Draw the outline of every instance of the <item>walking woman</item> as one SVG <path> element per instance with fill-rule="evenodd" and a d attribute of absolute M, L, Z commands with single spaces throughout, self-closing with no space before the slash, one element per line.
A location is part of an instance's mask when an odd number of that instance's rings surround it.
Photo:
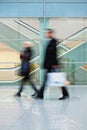
<path fill-rule="evenodd" d="M 24 87 L 25 82 L 28 81 L 29 81 L 30 84 L 36 93 L 37 93 L 37 90 L 34 84 L 31 80 L 30 71 L 30 61 L 32 53 L 31 44 L 32 43 L 26 42 L 25 41 L 23 48 L 24 46 L 24 48 L 21 54 L 20 53 L 21 64 L 21 68 L 20 75 L 24 77 L 21 82 L 20 88 L 19 89 L 15 96 L 19 96 L 20 97 Z"/>

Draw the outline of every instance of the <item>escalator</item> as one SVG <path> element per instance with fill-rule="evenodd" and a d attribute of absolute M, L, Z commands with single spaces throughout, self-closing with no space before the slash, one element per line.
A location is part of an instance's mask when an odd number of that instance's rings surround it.
<path fill-rule="evenodd" d="M 8 68 L 10 67 L 4 68 L 0 68 L 0 83 L 12 83 L 20 81 L 23 77 L 17 75 L 17 74 L 20 69 L 20 64 L 18 61 L 16 64 L 17 66 L 14 65 L 16 67 L 12 67 Z M 30 61 L 30 67 L 31 65 L 30 69 L 31 67 L 30 74 L 34 76 L 33 78 L 38 85 L 39 80 L 38 82 L 39 68 L 39 57 L 37 57 L 35 58 Z M 14 61 L 13 63 L 4 62 L 3 64 L 5 64 L 9 66 L 13 65 L 14 63 L 15 65 Z"/>
<path fill-rule="evenodd" d="M 11 48 L 6 45 L 2 43 L 0 43 L 0 83 L 12 83 L 20 81 L 23 77 L 17 76 L 17 72 L 18 72 L 20 68 L 20 64 L 21 62 L 19 57 L 20 53 Z M 33 75 L 35 75 L 34 80 L 35 78 L 36 82 L 40 82 L 38 81 L 39 69 L 39 56 L 38 56 L 34 58 L 30 61 L 31 68 L 30 72 L 31 71 L 30 73 Z M 36 74 L 34 73 L 37 72 Z"/>
<path fill-rule="evenodd" d="M 0 54 L 1 58 L 0 59 L 0 83 L 7 83 L 20 81 L 23 78 L 21 77 L 16 75 L 17 72 L 20 68 L 20 59 L 19 57 L 21 49 L 22 51 L 23 46 L 23 42 L 25 41 L 29 41 L 33 43 L 34 47 L 32 48 L 33 54 L 31 62 L 31 74 L 34 75 L 36 80 L 38 79 L 37 77 L 39 74 L 39 31 L 32 27 L 27 25 L 21 21 L 15 18 L 16 19 L 2 19 L 4 18 L 0 19 L 0 51 L 1 49 Z"/>
<path fill-rule="evenodd" d="M 1 19 L 0 20 L 0 29 L 1 27 L 0 32 L 0 42 L 4 43 L 5 44 L 19 52 L 22 50 L 24 41 L 28 41 L 32 42 L 34 46 L 33 47 L 33 53 L 34 51 L 33 55 L 34 53 L 33 58 L 36 58 L 34 57 L 39 56 L 39 35 L 38 35 L 30 30 L 26 28 L 24 27 L 26 26 L 20 25 L 20 24 L 19 22 L 21 21 L 18 21 L 15 19 L 16 20 L 10 19 L 5 19 L 7 20 Z"/>
<path fill-rule="evenodd" d="M 86 79 L 87 81 L 87 78 L 84 76 L 87 76 L 87 64 L 86 66 L 87 62 L 87 27 L 86 27 L 82 29 L 76 33 L 69 37 L 63 41 L 57 46 L 58 48 L 59 53 L 58 58 L 60 58 L 61 63 L 62 61 L 63 67 L 63 71 L 67 72 L 67 76 L 69 80 L 70 80 L 72 84 L 87 84 Z M 81 75 L 82 77 L 79 76 Z M 84 80 L 85 78 L 85 82 Z"/>
<path fill-rule="evenodd" d="M 62 57 L 73 50 L 77 48 L 81 45 L 85 44 L 87 41 L 87 27 L 84 28 L 72 35 L 67 38 L 63 41 L 57 46 L 60 51 L 60 53 L 59 57 Z"/>
<path fill-rule="evenodd" d="M 29 25 L 29 23 L 23 21 L 23 18 L 22 20 L 18 19 L 20 20 L 17 19 L 13 20 L 13 21 L 21 26 L 22 26 L 28 30 L 32 32 L 30 33 L 33 33 L 35 37 L 36 34 L 36 38 L 38 38 L 40 34 L 39 29 L 34 28 L 33 26 Z"/>
<path fill-rule="evenodd" d="M 2 43 L 0 43 L 0 83 L 12 83 L 20 81 L 23 77 L 17 76 L 17 72 L 19 71 L 21 62 L 20 59 L 20 53 L 11 48 L 6 45 Z M 38 56 L 34 58 L 30 61 L 31 69 L 30 71 L 31 75 L 35 75 L 34 78 L 36 81 L 36 82 L 40 82 L 38 81 L 39 69 L 39 56 Z"/>
<path fill-rule="evenodd" d="M 86 64 L 82 66 L 81 66 L 76 70 L 75 70 L 67 75 L 68 80 L 72 83 L 70 84 L 77 85 L 87 85 L 87 64 Z"/>
<path fill-rule="evenodd" d="M 80 67 L 82 65 L 84 65 L 84 63 L 82 64 L 80 64 L 82 61 L 86 62 L 87 60 L 87 58 L 85 57 L 87 54 L 87 48 L 86 50 L 87 46 L 87 28 L 85 28 L 81 30 L 73 35 L 66 39 L 57 46 L 58 48 L 59 54 L 58 58 L 62 59 L 61 60 L 61 62 L 65 62 L 69 63 L 71 62 L 75 63 L 78 62 L 79 64 L 75 64 L 75 68 L 73 69 L 76 69 Z M 67 64 L 67 66 L 68 70 L 67 71 L 69 74 L 71 71 L 69 68 L 70 68 L 70 64 Z"/>
<path fill-rule="evenodd" d="M 0 68 L 13 68 L 17 66 L 17 64 L 15 63 L 20 63 L 20 53 L 15 50 L 0 42 Z M 7 63 L 9 64 L 6 64 Z"/>
<path fill-rule="evenodd" d="M 3 18 L 1 21 L 0 19 L 0 25 L 1 29 L 0 34 L 0 39 L 1 43 L 3 43 L 14 49 L 18 54 L 22 48 L 23 44 L 23 41 L 33 41 L 34 45 L 34 54 L 36 54 L 32 57 L 31 64 L 32 68 L 31 72 L 32 76 L 34 74 L 36 75 L 36 79 L 38 80 L 39 70 L 39 54 L 40 56 L 39 51 L 39 31 L 37 29 L 33 28 L 25 23 L 24 21 L 16 19 L 12 19 L 11 21 L 8 20 L 4 22 Z M 64 67 L 64 71 L 66 71 L 68 75 L 79 70 L 80 66 L 84 66 L 84 63 L 80 63 L 83 61 L 85 62 L 87 61 L 85 57 L 83 56 L 87 55 L 87 28 L 83 28 L 83 29 L 69 37 L 63 41 L 57 46 L 59 51 L 58 59 L 59 57 L 63 63 Z M 9 72 L 9 67 L 6 67 L 7 70 L 6 71 L 7 75 L 10 72 L 10 75 L 9 77 L 13 77 L 13 80 L 12 79 L 8 79 L 7 82 L 13 82 L 14 82 L 21 79 L 21 77 L 17 77 L 17 75 L 13 76 L 20 67 L 20 62 L 16 61 L 14 61 L 13 64 L 13 66 L 11 66 L 11 68 Z M 5 74 L 4 68 L 2 67 L 0 70 L 1 71 Z M 8 66 L 8 62 L 10 63 L 9 65 L 12 65 L 12 63 L 11 64 L 8 60 L 7 62 L 7 66 Z M 2 61 L 2 65 L 6 66 L 6 63 L 5 65 Z M 3 79 L 3 76 L 1 82 L 6 80 Z M 74 63 L 78 62 L 79 63 L 75 64 Z M 33 33 L 28 33 L 31 32 Z M 73 64 L 69 64 L 70 63 L 71 63 Z M 30 38 L 29 36 L 30 34 Z M 15 40 L 14 38 L 15 36 Z M 26 30 L 28 31 L 25 31 Z"/>

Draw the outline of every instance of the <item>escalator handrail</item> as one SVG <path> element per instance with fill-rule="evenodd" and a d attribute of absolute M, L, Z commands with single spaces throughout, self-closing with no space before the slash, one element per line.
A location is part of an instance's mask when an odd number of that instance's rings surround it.
<path fill-rule="evenodd" d="M 3 71 L 10 70 L 16 70 L 20 68 L 20 66 L 16 66 L 18 67 L 10 68 L 0 68 L 0 71 L 2 71 L 5 70 Z M 0 64 L 14 64 L 12 63 L 17 64 L 21 64 L 18 62 L 0 62 Z M 40 57 L 41 56 L 38 56 L 34 58 L 35 59 L 30 60 L 30 64 L 31 63 Z"/>
<path fill-rule="evenodd" d="M 21 24 L 19 20 L 19 22 L 15 20 L 12 20 L 16 23 L 29 30 L 37 35 L 39 35 L 39 33 L 31 29 L 30 28 L 29 26 L 25 24 L 25 25 L 23 25 L 24 23 L 21 22 Z"/>
<path fill-rule="evenodd" d="M 85 27 L 75 33 L 66 38 L 60 42 L 59 43 L 57 46 L 57 47 L 61 45 L 62 43 L 63 42 L 77 34 L 80 33 L 80 32 L 85 30 L 86 28 L 87 30 L 87 27 Z"/>
<path fill-rule="evenodd" d="M 23 77 L 21 77 L 15 80 L 13 80 L 9 81 L 11 80 L 7 81 L 0 81 L 0 83 L 12 83 L 17 82 L 23 79 Z M 37 69 L 31 72 L 30 75 L 38 71 L 39 69 L 38 67 Z"/>
<path fill-rule="evenodd" d="M 33 29 L 38 32 L 39 35 L 40 31 L 32 26 L 28 24 L 21 20 L 18 20 L 21 22 Z"/>
<path fill-rule="evenodd" d="M 66 54 L 72 50 L 73 50 L 78 47 L 81 46 L 81 45 L 86 43 L 87 41 L 87 40 L 85 41 L 84 41 L 80 44 L 74 47 L 68 51 L 67 51 L 63 54 L 56 57 L 59 58 Z"/>

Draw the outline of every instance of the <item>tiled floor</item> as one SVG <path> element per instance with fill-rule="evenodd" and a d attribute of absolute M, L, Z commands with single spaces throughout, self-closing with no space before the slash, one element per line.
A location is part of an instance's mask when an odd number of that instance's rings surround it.
<path fill-rule="evenodd" d="M 36 100 L 31 98 L 24 95 L 20 98 L 17 98 L 13 96 L 15 94 L 15 90 L 11 89 L 0 89 L 0 130 L 87 130 L 87 88 L 85 87 L 81 87 L 79 88 L 73 88 L 70 90 L 71 96 L 71 98 L 64 101 L 54 100 Z"/>

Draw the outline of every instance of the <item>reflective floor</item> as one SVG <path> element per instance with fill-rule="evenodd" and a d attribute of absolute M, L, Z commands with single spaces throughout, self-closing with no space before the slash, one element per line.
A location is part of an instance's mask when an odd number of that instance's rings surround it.
<path fill-rule="evenodd" d="M 78 88 L 73 88 L 69 90 L 71 95 L 71 98 L 63 101 L 55 100 L 36 100 L 23 94 L 21 98 L 14 97 L 13 95 L 14 95 L 16 90 L 12 89 L 0 89 L 0 130 L 87 130 L 87 88 L 85 87 L 82 87 Z"/>

